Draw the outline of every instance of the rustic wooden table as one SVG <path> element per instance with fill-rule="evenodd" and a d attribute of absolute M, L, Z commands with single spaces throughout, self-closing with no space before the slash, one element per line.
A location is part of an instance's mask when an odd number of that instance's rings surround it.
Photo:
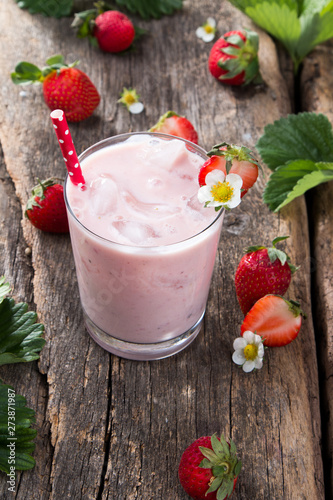
<path fill-rule="evenodd" d="M 250 21 L 226 1 L 185 0 L 183 10 L 172 16 L 145 22 L 137 18 L 134 22 L 150 31 L 139 43 L 136 51 L 123 56 L 105 54 L 75 38 L 69 27 L 72 20 L 47 18 L 20 10 L 14 0 L 0 0 L 1 30 L 0 200 L 1 204 L 0 271 L 13 286 L 13 298 L 26 301 L 44 325 L 46 342 L 38 362 L 0 367 L 0 378 L 26 397 L 28 406 L 36 410 L 35 469 L 17 474 L 15 495 L 7 491 L 6 474 L 1 474 L 0 497 L 24 499 L 180 499 L 188 498 L 179 484 L 177 472 L 181 452 L 196 438 L 216 432 L 230 436 L 237 444 L 244 465 L 233 497 L 248 500 L 320 500 L 332 497 L 333 361 L 333 311 L 331 254 L 333 246 L 333 183 L 326 184 L 290 204 L 277 215 L 270 212 L 260 199 L 265 179 L 261 179 L 239 207 L 226 216 L 216 262 L 203 330 L 191 346 L 176 356 L 156 362 L 133 362 L 108 354 L 91 340 L 84 327 L 69 236 L 45 234 L 33 228 L 23 216 L 23 208 L 37 177 L 64 176 L 64 166 L 40 87 L 20 88 L 13 85 L 9 76 L 18 61 L 25 60 L 41 65 L 54 53 L 62 53 L 69 62 L 80 59 L 80 68 L 88 74 L 102 95 L 101 103 L 91 118 L 70 127 L 78 153 L 101 139 L 123 132 L 147 130 L 168 108 L 187 116 L 198 130 L 201 146 L 209 148 L 221 139 L 253 148 L 265 125 L 296 110 L 324 112 L 332 123 L 333 52 L 331 44 L 321 46 L 305 59 L 299 80 L 294 83 L 290 63 L 283 50 L 259 29 L 261 71 L 266 84 L 262 87 L 232 88 L 220 84 L 208 74 L 207 61 L 210 46 L 195 37 L 195 30 L 210 15 L 217 20 L 220 33 L 250 25 Z M 288 296 L 299 300 L 307 316 L 297 340 L 285 348 L 268 350 L 262 369 L 247 375 L 231 361 L 232 342 L 239 334 L 242 316 L 235 294 L 233 278 L 244 248 L 257 243 L 268 244 L 276 235 L 291 235 L 284 246 L 294 262 L 301 266 L 293 279 Z M 146 107 L 141 115 L 131 115 L 116 102 L 123 87 L 136 87 Z M 29 257 L 24 251 L 28 246 L 33 251 Z"/>

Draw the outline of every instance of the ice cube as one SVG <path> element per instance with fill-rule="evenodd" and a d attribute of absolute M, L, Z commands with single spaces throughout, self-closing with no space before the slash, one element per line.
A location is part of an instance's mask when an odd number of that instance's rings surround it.
<path fill-rule="evenodd" d="M 135 245 L 147 246 L 152 245 L 152 240 L 159 238 L 159 233 L 151 226 L 142 222 L 127 220 L 122 221 L 113 221 L 112 225 L 123 237 L 131 243 Z"/>
<path fill-rule="evenodd" d="M 159 219 L 175 215 L 181 211 L 181 207 L 171 206 L 167 205 L 169 204 L 157 203 L 146 203 L 139 200 L 131 193 L 128 191 L 124 191 L 120 194 L 127 205 L 128 209 L 129 208 L 136 214 L 142 215 L 148 218 L 154 218 Z"/>
<path fill-rule="evenodd" d="M 204 210 L 203 208 L 203 204 L 199 202 L 197 193 L 190 197 L 186 200 L 186 207 L 191 211 L 191 215 L 197 219 L 204 219 L 206 215 L 210 215 L 211 212 L 208 210 Z"/>
<path fill-rule="evenodd" d="M 172 139 L 168 141 L 163 141 L 163 148 L 155 147 L 151 152 L 150 161 L 154 164 L 158 166 L 158 168 L 164 168 L 169 171 L 173 170 L 174 163 L 180 161 L 186 154 L 185 144 L 181 141 L 177 139 Z M 173 158 L 175 160 L 169 160 Z"/>
<path fill-rule="evenodd" d="M 115 211 L 117 207 L 118 201 L 118 190 L 116 185 L 114 181 L 109 177 L 98 177 L 90 184 L 91 192 L 91 196 L 90 209 L 93 214 L 97 216 L 101 216 Z"/>

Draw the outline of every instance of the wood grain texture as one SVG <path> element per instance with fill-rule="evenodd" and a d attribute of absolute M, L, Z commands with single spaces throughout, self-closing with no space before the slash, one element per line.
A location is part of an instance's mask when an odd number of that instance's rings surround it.
<path fill-rule="evenodd" d="M 324 459 L 326 476 L 327 498 L 331 498 L 333 494 L 333 358 L 333 269 L 331 256 L 333 247 L 333 203 L 333 183 L 329 182 L 318 186 L 309 193 L 308 200 L 313 248 L 312 274 L 313 280 L 314 313 L 316 320 L 316 334 L 319 356 L 319 362 L 322 396 L 322 412 Z M 306 110 L 325 114 L 333 126 L 333 109 L 332 98 L 333 76 L 332 70 L 333 60 L 333 42 L 328 42 L 312 52 L 305 62 L 302 77 L 303 108 Z"/>
<path fill-rule="evenodd" d="M 152 21 L 135 21 L 150 32 L 139 42 L 136 52 L 120 56 L 104 54 L 75 38 L 69 29 L 70 19 L 55 20 L 21 11 L 14 2 L 0 0 L 2 15 L 2 43 L 7 49 L 0 54 L 2 92 L 1 96 L 0 139 L 3 150 L 1 198 L 5 215 L 1 222 L 1 267 L 19 297 L 28 300 L 45 326 L 46 343 L 39 362 L 20 367 L 1 367 L 0 377 L 27 397 L 29 405 L 37 411 L 36 467 L 31 471 L 19 474 L 16 497 L 20 499 L 164 499 L 183 500 L 187 498 L 178 481 L 178 462 L 183 451 L 196 437 L 222 431 L 236 442 L 244 465 L 234 497 L 244 500 L 295 500 L 324 498 L 317 358 L 312 318 L 310 281 L 311 259 L 305 199 L 296 200 L 277 215 L 271 213 L 261 200 L 261 193 L 268 176 L 262 177 L 240 207 L 226 215 L 216 262 L 203 330 L 192 345 L 176 356 L 156 362 L 137 362 L 120 359 L 105 352 L 91 340 L 84 328 L 69 237 L 41 233 L 20 217 L 35 177 L 64 176 L 63 163 L 40 88 L 17 88 L 10 82 L 9 74 L 20 59 L 42 65 L 51 54 L 62 53 L 69 62 L 79 58 L 81 69 L 89 75 L 103 98 L 92 118 L 70 127 L 78 153 L 99 140 L 122 132 L 148 130 L 168 108 L 187 116 L 197 128 L 201 146 L 208 148 L 222 140 L 254 147 L 265 125 L 292 111 L 290 93 L 280 72 L 276 49 L 272 39 L 260 30 L 260 62 L 265 84 L 258 87 L 232 88 L 221 85 L 208 74 L 207 61 L 210 46 L 195 38 L 195 29 L 210 15 L 217 19 L 220 33 L 252 24 L 226 1 L 195 0 L 184 3 L 184 9 L 175 15 Z M 290 234 L 285 246 L 294 263 L 303 265 L 294 278 L 288 296 L 299 300 L 308 317 L 297 340 L 285 348 L 267 350 L 263 369 L 248 375 L 231 362 L 233 339 L 239 335 L 242 317 L 235 293 L 233 277 L 244 248 L 255 243 L 268 244 L 276 235 Z M 132 116 L 116 102 L 123 86 L 137 88 L 145 105 L 144 114 Z M 0 498 L 10 498 L 4 480 L 0 485 Z M 33 251 L 30 259 L 23 252 L 28 244 Z"/>

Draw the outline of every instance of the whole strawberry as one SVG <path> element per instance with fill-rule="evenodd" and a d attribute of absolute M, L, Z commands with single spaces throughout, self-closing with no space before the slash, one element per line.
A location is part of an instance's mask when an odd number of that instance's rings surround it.
<path fill-rule="evenodd" d="M 284 252 L 276 248 L 277 243 L 288 238 L 288 236 L 282 236 L 274 239 L 272 243 L 272 247 L 256 246 L 249 247 L 240 262 L 236 271 L 235 278 L 235 284 L 237 297 L 243 314 L 246 315 L 251 308 L 259 299 L 268 294 L 284 295 L 289 287 L 292 274 L 296 271 L 296 267 L 291 264 L 288 255 Z"/>
<path fill-rule="evenodd" d="M 139 28 L 135 28 L 131 20 L 124 14 L 116 10 L 109 10 L 110 8 L 104 1 L 99 1 L 94 4 L 95 8 L 80 12 L 75 14 L 74 20 L 71 27 L 76 31 L 77 38 L 83 38 L 88 37 L 90 41 L 93 45 L 98 45 L 101 50 L 106 52 L 115 53 L 122 52 L 130 48 L 133 43 L 135 37 L 137 38 L 145 32 Z"/>
<path fill-rule="evenodd" d="M 179 478 L 182 486 L 192 499 L 197 500 L 223 500 L 229 497 L 235 488 L 238 476 L 242 465 L 236 455 L 237 451 L 235 445 L 232 441 L 228 443 L 222 434 L 219 439 L 214 433 L 212 436 L 205 436 L 198 439 L 191 444 L 184 452 L 181 458 L 179 466 Z"/>
<path fill-rule="evenodd" d="M 58 183 L 55 179 L 50 178 L 44 181 L 39 181 L 39 184 L 32 189 L 32 196 L 28 201 L 26 206 L 25 215 L 35 227 L 45 232 L 60 233 L 66 233 L 69 231 L 67 214 L 64 199 L 63 186 Z"/>
<path fill-rule="evenodd" d="M 127 49 L 132 45 L 135 35 L 135 30 L 133 25 L 129 18 L 123 13 L 114 10 L 112 11 L 107 11 L 99 15 L 95 20 L 95 24 L 93 34 L 96 38 L 100 49 L 107 52 L 116 53 L 121 52 Z"/>
<path fill-rule="evenodd" d="M 186 118 L 177 114 L 172 111 L 168 111 L 160 117 L 158 121 L 149 131 L 152 132 L 157 132 L 169 134 L 175 136 L 180 137 L 196 144 L 198 144 L 198 135 L 194 127 L 190 121 Z"/>
<path fill-rule="evenodd" d="M 261 79 L 259 72 L 258 50 L 259 42 L 258 34 L 252 31 L 244 29 L 244 31 L 231 31 L 226 33 L 219 39 L 215 43 L 211 49 L 208 61 L 209 72 L 217 79 L 225 84 L 238 86 L 241 85 L 246 85 L 252 82 L 259 83 Z"/>
<path fill-rule="evenodd" d="M 43 89 L 44 99 L 47 105 L 51 110 L 60 109 L 64 111 L 68 121 L 77 122 L 88 118 L 93 112 L 100 102 L 100 97 L 96 88 L 87 75 L 80 70 L 74 67 L 76 62 L 69 66 L 65 64 L 63 56 L 57 55 L 50 58 L 46 61 L 47 66 L 41 69 L 31 63 L 25 62 L 19 62 L 11 76 L 12 80 L 15 84 L 25 85 L 38 82 L 43 84 Z"/>
<path fill-rule="evenodd" d="M 239 146 L 223 142 L 213 147 L 214 148 L 206 154 L 211 158 L 204 163 L 199 172 L 198 180 L 200 187 L 206 184 L 205 179 L 207 174 L 215 170 L 221 170 L 226 175 L 231 173 L 239 175 L 243 180 L 241 197 L 243 197 L 256 181 L 258 177 L 260 166 L 250 150 L 244 146 Z"/>

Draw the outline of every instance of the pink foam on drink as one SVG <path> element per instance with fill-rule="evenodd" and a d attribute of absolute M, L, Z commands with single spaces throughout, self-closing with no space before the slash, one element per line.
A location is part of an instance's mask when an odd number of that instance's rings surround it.
<path fill-rule="evenodd" d="M 68 182 L 66 186 L 70 229 L 81 299 L 85 313 L 94 324 L 106 334 L 121 340 L 134 343 L 149 343 L 162 342 L 175 338 L 193 327 L 204 314 L 223 217 L 213 224 L 217 216 L 214 209 L 202 207 L 197 200 L 198 184 L 198 173 L 205 160 L 202 156 L 190 151 L 186 143 L 177 139 L 166 140 L 143 134 L 132 137 L 121 143 L 103 148 L 86 157 L 81 158 L 81 165 L 86 185 L 85 192 Z"/>

